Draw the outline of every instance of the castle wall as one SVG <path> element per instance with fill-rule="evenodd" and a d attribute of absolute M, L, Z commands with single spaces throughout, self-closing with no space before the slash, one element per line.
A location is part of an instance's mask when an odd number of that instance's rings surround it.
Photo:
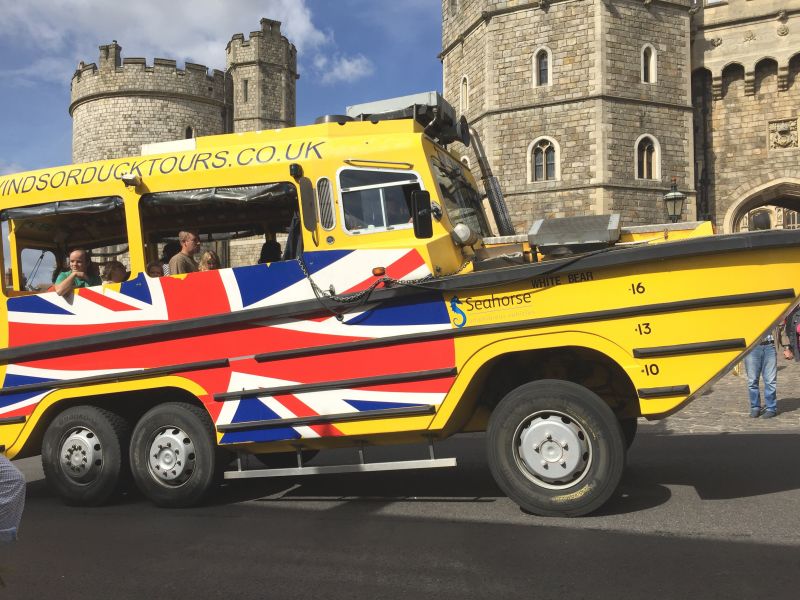
<path fill-rule="evenodd" d="M 209 74 L 205 66 L 188 63 L 185 69 L 177 69 L 175 60 L 155 59 L 153 66 L 148 66 L 144 59 L 132 58 L 121 60 L 121 47 L 115 43 L 102 47 L 99 64 L 81 65 L 72 78 L 70 114 L 73 118 L 73 163 L 139 154 L 141 144 L 185 138 L 188 126 L 193 136 L 225 133 L 225 78 L 222 72 L 215 70 Z"/>
<path fill-rule="evenodd" d="M 443 41 L 444 95 L 457 108 L 461 106 L 462 80 L 466 74 L 470 89 L 468 118 L 481 133 L 490 163 L 503 188 L 516 230 L 525 231 L 535 218 L 619 212 L 625 225 L 665 221 L 663 199 L 673 175 L 688 198 L 686 214 L 693 217 L 693 148 L 691 144 L 692 113 L 690 104 L 689 33 L 688 0 L 644 3 L 639 0 L 552 0 L 546 3 L 467 0 L 458 3 L 458 12 L 452 13 L 449 0 L 443 0 Z M 553 181 L 531 181 L 530 144 L 544 135 L 559 146 L 558 175 Z M 660 148 L 657 179 L 636 179 L 635 147 L 643 133 L 655 138 Z M 641 54 L 644 44 L 651 44 L 658 56 L 657 79 L 652 83 L 642 83 Z M 549 85 L 537 86 L 533 57 L 541 48 L 549 49 L 551 66 Z M 471 150 L 461 149 L 477 173 L 477 164 Z"/>
<path fill-rule="evenodd" d="M 295 125 L 297 64 L 296 49 L 280 32 L 280 22 L 262 18 L 260 31 L 251 32 L 249 40 L 241 34 L 234 35 L 226 48 L 227 73 L 187 62 L 184 69 L 178 69 L 174 60 L 156 58 L 150 66 L 141 58 L 121 58 L 121 47 L 115 42 L 101 47 L 98 63 L 79 65 L 72 78 L 70 113 L 73 119 L 73 163 L 138 154 L 143 144 L 224 133 L 287 127 Z M 242 83 L 248 81 L 246 93 Z"/>
<path fill-rule="evenodd" d="M 800 104 L 800 0 L 762 1 L 731 0 L 721 5 L 708 5 L 693 17 L 694 42 L 693 49 L 696 154 L 700 173 L 706 175 L 698 179 L 698 192 L 708 198 L 708 210 L 719 231 L 737 230 L 748 210 L 775 201 L 785 200 L 787 195 L 799 196 L 781 187 L 781 182 L 798 179 L 800 152 L 798 145 L 798 108 Z"/>
<path fill-rule="evenodd" d="M 295 126 L 295 94 L 297 74 L 296 48 L 280 33 L 280 22 L 262 18 L 260 30 L 252 32 L 248 40 L 241 34 L 234 35 L 226 48 L 226 59 L 233 92 L 233 128 L 235 132 Z"/>

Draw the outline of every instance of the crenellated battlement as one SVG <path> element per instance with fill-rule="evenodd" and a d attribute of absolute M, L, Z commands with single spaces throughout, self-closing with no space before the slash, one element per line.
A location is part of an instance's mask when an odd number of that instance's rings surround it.
<path fill-rule="evenodd" d="M 281 32 L 281 22 L 264 18 L 260 20 L 261 29 L 250 33 L 248 39 L 241 33 L 234 34 L 226 47 L 227 66 L 256 62 L 266 63 L 283 66 L 291 72 L 296 74 L 297 68 L 297 53 L 296 48 Z"/>
<path fill-rule="evenodd" d="M 225 101 L 225 73 L 217 69 L 209 70 L 205 65 L 187 62 L 181 70 L 174 59 L 155 58 L 150 65 L 145 58 L 133 57 L 121 58 L 121 47 L 115 41 L 111 44 L 100 47 L 100 55 L 98 63 L 80 63 L 72 76 L 70 114 L 72 114 L 76 105 L 88 98 L 96 98 L 105 94 L 159 93 L 163 95 L 190 96 L 221 103 Z"/>
<path fill-rule="evenodd" d="M 122 58 L 122 48 L 116 41 L 100 46 L 97 62 L 79 64 L 72 76 L 70 114 L 73 120 L 73 162 L 81 162 L 137 154 L 143 144 L 230 132 L 280 128 L 295 125 L 295 82 L 297 78 L 297 55 L 295 47 L 280 31 L 280 22 L 262 18 L 259 30 L 251 33 L 247 39 L 241 34 L 234 35 L 226 48 L 226 70 L 209 69 L 203 65 L 187 62 L 180 69 L 176 60 L 164 58 L 147 59 L 138 57 Z"/>

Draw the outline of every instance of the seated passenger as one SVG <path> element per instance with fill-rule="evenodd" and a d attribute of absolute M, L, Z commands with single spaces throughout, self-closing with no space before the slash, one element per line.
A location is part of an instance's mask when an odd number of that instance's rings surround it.
<path fill-rule="evenodd" d="M 101 279 L 93 273 L 92 265 L 89 263 L 86 250 L 82 249 L 74 249 L 69 256 L 69 270 L 59 274 L 55 282 L 55 291 L 60 296 L 64 296 L 70 293 L 74 288 L 87 287 L 98 285 L 102 283 Z"/>
<path fill-rule="evenodd" d="M 282 249 L 279 242 L 273 238 L 272 238 L 270 234 L 265 234 L 265 241 L 262 247 L 258 263 L 269 263 L 281 260 Z"/>
<path fill-rule="evenodd" d="M 216 252 L 212 250 L 207 250 L 209 251 L 204 252 L 201 258 L 199 265 L 199 271 L 203 271 L 216 270 L 221 268 L 221 263 L 219 257 Z"/>
<path fill-rule="evenodd" d="M 154 278 L 161 277 L 164 273 L 163 268 L 167 265 L 162 265 L 161 261 L 155 260 L 157 261 L 150 261 L 146 266 L 146 273 L 149 277 Z"/>
<path fill-rule="evenodd" d="M 161 261 L 162 263 L 162 275 L 170 275 L 169 267 L 169 263 L 172 257 L 179 253 L 181 250 L 181 244 L 175 241 L 169 241 L 164 244 Z"/>
<path fill-rule="evenodd" d="M 117 260 L 111 260 L 104 265 L 101 277 L 104 282 L 111 283 L 120 283 L 127 280 L 128 276 L 127 272 L 123 264 Z"/>
<path fill-rule="evenodd" d="M 178 236 L 181 248 L 179 252 L 172 257 L 169 262 L 169 274 L 172 275 L 196 272 L 198 268 L 193 256 L 201 250 L 201 243 L 198 234 L 193 231 L 181 231 Z"/>

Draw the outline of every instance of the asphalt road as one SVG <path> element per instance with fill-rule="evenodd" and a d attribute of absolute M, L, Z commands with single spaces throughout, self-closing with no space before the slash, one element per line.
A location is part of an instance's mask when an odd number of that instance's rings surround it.
<path fill-rule="evenodd" d="M 469 436 L 449 441 L 441 447 L 441 456 L 458 456 L 459 467 L 451 469 L 235 482 L 222 488 L 209 505 L 189 510 L 159 510 L 134 494 L 108 507 L 93 509 L 63 507 L 42 482 L 37 459 L 19 461 L 30 483 L 20 542 L 0 547 L 0 599 L 269 598 L 694 598 L 798 598 L 800 570 L 800 436 L 792 431 L 765 433 L 682 435 L 640 434 L 629 454 L 629 464 L 620 490 L 599 514 L 577 519 L 547 519 L 524 514 L 495 487 L 483 457 L 483 437 Z M 397 458 L 395 451 L 372 459 Z"/>

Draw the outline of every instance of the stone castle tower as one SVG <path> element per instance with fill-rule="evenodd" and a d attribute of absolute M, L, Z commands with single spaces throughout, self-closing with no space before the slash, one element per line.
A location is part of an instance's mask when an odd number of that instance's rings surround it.
<path fill-rule="evenodd" d="M 535 218 L 620 212 L 626 225 L 665 221 L 663 200 L 673 178 L 687 197 L 683 219 L 711 218 L 719 231 L 743 228 L 752 209 L 770 202 L 795 206 L 785 198 L 795 193 L 787 169 L 798 172 L 800 157 L 796 151 L 797 94 L 794 83 L 800 47 L 800 0 L 442 0 L 444 95 L 471 121 L 483 139 L 491 164 L 503 187 L 517 231 L 525 231 Z M 464 151 L 465 161 L 474 160 L 471 150 Z"/>
<path fill-rule="evenodd" d="M 70 113 L 73 119 L 72 159 L 74 163 L 138 154 L 142 144 L 230 132 L 291 126 L 295 124 L 295 84 L 297 77 L 296 49 L 280 32 L 280 22 L 262 18 L 260 30 L 251 33 L 248 40 L 241 34 L 234 35 L 227 47 L 227 71 L 209 70 L 204 66 L 187 62 L 184 69 L 177 69 L 175 60 L 156 58 L 150 67 L 143 58 L 121 58 L 121 47 L 116 41 L 101 47 L 98 64 L 80 64 L 72 77 Z"/>

